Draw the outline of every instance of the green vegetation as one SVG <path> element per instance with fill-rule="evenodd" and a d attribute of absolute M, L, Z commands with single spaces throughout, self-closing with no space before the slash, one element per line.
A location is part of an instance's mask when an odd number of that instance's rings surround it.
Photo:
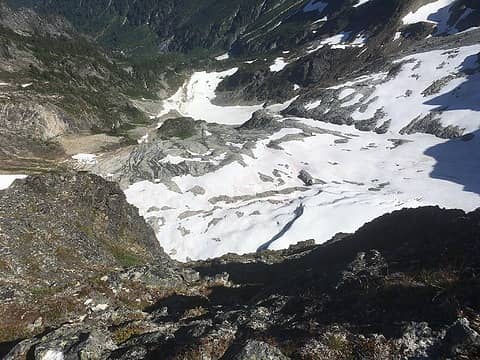
<path fill-rule="evenodd" d="M 60 2 L 47 0 L 40 4 L 34 0 L 10 0 L 11 6 L 17 7 L 22 6 L 33 7 L 38 11 L 50 14 L 59 14 L 65 16 L 78 29 L 91 35 L 102 45 L 114 51 L 119 52 L 129 57 L 152 57 L 161 52 L 179 51 L 186 53 L 193 53 L 201 49 L 210 53 L 221 49 L 225 50 L 236 40 L 241 30 L 247 27 L 246 33 L 251 33 L 251 37 L 265 36 L 275 23 L 271 19 L 279 21 L 291 15 L 307 1 L 287 0 L 283 2 L 262 4 L 257 0 L 239 0 L 232 6 L 231 1 L 205 0 L 148 0 L 136 2 L 127 2 L 123 0 L 104 0 L 81 2 L 70 0 Z"/>
<path fill-rule="evenodd" d="M 131 267 L 141 265 L 145 263 L 145 261 L 139 256 L 133 252 L 127 249 L 120 246 L 116 246 L 112 245 L 111 247 L 110 245 L 110 250 L 115 259 L 124 267 Z"/>
<path fill-rule="evenodd" d="M 136 326 L 132 324 L 128 324 L 127 326 L 121 327 L 114 331 L 113 335 L 113 339 L 115 343 L 120 344 L 128 340 L 134 336 L 139 335 L 144 333 L 146 331 L 142 327 Z"/>
<path fill-rule="evenodd" d="M 339 354 L 341 354 L 344 356 L 349 353 L 350 353 L 349 343 L 346 339 L 339 335 L 335 334 L 332 334 L 327 337 L 326 345 L 327 343 L 328 348 L 334 351 Z"/>
<path fill-rule="evenodd" d="M 459 276 L 457 272 L 452 269 L 447 270 L 422 270 L 418 276 L 419 280 L 424 283 L 431 286 L 444 289 L 459 281 Z"/>
<path fill-rule="evenodd" d="M 65 117 L 75 124 L 79 124 L 85 131 L 84 124 L 93 124 L 103 132 L 114 130 L 126 123 L 146 123 L 149 119 L 130 103 L 130 98 L 144 98 L 157 99 L 156 94 L 160 87 L 158 74 L 153 76 L 147 84 L 144 78 L 144 73 L 138 76 L 125 65 L 115 61 L 107 56 L 104 50 L 82 36 L 62 37 L 21 36 L 6 28 L 2 28 L 0 32 L 0 46 L 15 47 L 31 55 L 22 55 L 24 61 L 30 64 L 12 72 L 3 71 L 0 75 L 3 81 L 14 84 L 33 83 L 29 88 L 19 88 L 19 92 L 26 95 L 30 93 L 48 98 L 48 102 L 58 107 L 65 112 Z"/>

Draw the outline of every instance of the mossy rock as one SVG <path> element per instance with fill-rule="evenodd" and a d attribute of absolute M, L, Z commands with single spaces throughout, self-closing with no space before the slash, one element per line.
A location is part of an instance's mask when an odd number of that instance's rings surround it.
<path fill-rule="evenodd" d="M 192 118 L 188 117 L 178 117 L 180 118 L 170 119 L 166 120 L 158 130 L 159 136 L 164 139 L 172 138 L 176 138 L 185 139 L 198 135 L 199 131 L 197 127 L 196 121 Z"/>

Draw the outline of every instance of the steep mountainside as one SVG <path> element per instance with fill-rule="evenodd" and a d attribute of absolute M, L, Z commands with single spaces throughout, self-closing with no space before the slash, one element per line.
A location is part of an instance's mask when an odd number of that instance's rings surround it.
<path fill-rule="evenodd" d="M 247 63 L 231 60 L 227 63 L 240 68 L 233 76 L 226 77 L 217 90 L 216 104 L 236 104 L 287 101 L 298 94 L 298 86 L 314 92 L 301 91 L 302 97 L 288 110 L 287 114 L 319 118 L 318 108 L 306 112 L 301 106 L 307 98 L 319 98 L 318 88 L 338 84 L 338 80 L 376 72 L 388 71 L 391 60 L 401 54 L 419 50 L 428 34 L 438 38 L 428 48 L 445 47 L 441 39 L 479 25 L 480 11 L 474 0 L 436 1 L 420 0 L 398 1 L 346 1 L 243 0 L 232 6 L 230 2 L 196 1 L 47 1 L 8 1 L 13 10 L 2 4 L 0 22 L 3 26 L 2 77 L 3 106 L 2 137 L 6 146 L 0 149 L 0 155 L 10 167 L 25 165 L 50 168 L 49 164 L 36 164 L 34 158 L 61 158 L 63 150 L 56 140 L 58 136 L 81 132 L 107 132 L 131 138 L 127 130 L 150 123 L 147 117 L 138 107 L 152 115 L 159 106 L 145 107 L 139 99 L 161 97 L 184 76 L 182 72 L 193 67 L 226 67 L 220 62 L 204 61 L 205 57 L 227 51 L 232 55 L 249 59 Z M 326 115 L 333 123 L 350 123 L 354 121 L 337 112 Z M 382 123 L 376 124 L 373 118 L 361 119 L 360 128 L 382 128 Z M 115 59 L 108 55 L 98 44 L 114 51 Z M 458 135 L 459 131 L 451 129 L 442 136 Z M 424 125 L 412 123 L 408 131 Z M 278 65 L 275 71 L 270 70 L 274 59 Z M 442 129 L 429 131 L 441 135 Z M 461 41 L 468 45 L 472 40 Z M 377 123 L 381 114 L 377 113 Z"/>
<path fill-rule="evenodd" d="M 437 205 L 472 211 L 479 205 L 479 122 L 478 113 L 480 8 L 476 2 L 463 0 L 319 1 L 239 1 L 233 6 L 225 1 L 72 1 L 11 2 L 17 9 L 28 5 L 45 16 L 64 16 L 76 28 L 111 50 L 123 65 L 131 64 L 130 86 L 143 82 L 142 89 L 157 89 L 150 84 L 176 61 L 181 64 L 172 71 L 181 77 L 186 69 L 189 78 L 167 99 L 149 102 L 149 119 L 130 120 L 141 116 L 132 105 L 131 116 L 124 117 L 113 103 L 111 117 L 90 118 L 92 127 L 116 119 L 117 133 L 130 136 L 129 142 L 105 146 L 73 146 L 75 160 L 62 164 L 93 172 L 121 184 L 129 199 L 149 222 L 167 253 L 179 260 L 204 259 L 231 252 L 246 253 L 262 248 L 282 249 L 301 238 L 313 238 L 320 244 L 340 231 L 352 231 L 381 214 L 406 207 Z M 102 144 L 103 138 L 89 138 L 88 144 Z M 137 98 L 134 104 L 145 109 L 146 101 Z M 121 92 L 124 81 L 110 89 Z M 68 104 L 83 104 L 76 98 Z M 86 91 L 96 99 L 97 92 Z"/>
<path fill-rule="evenodd" d="M 429 359 L 480 359 L 480 2 L 471 0 L 0 0 L 0 357 L 10 360 L 137 359 L 218 360 Z"/>
<path fill-rule="evenodd" d="M 98 45 L 77 32 L 65 19 L 50 15 L 43 17 L 28 9 L 13 10 L 0 1 L 0 140 L 3 145 L 0 149 L 1 169 L 32 167 L 39 169 L 54 167 L 55 163 L 44 163 L 43 160 L 62 159 L 64 150 L 56 140 L 63 135 L 93 132 L 107 132 L 117 135 L 122 135 L 125 128 L 148 122 L 147 116 L 136 107 L 132 99 L 143 96 L 156 97 L 155 93 L 133 69 L 117 63 Z"/>
<path fill-rule="evenodd" d="M 479 253 L 480 249 L 480 215 L 478 211 L 467 214 L 459 210 L 442 210 L 432 207 L 401 211 L 386 215 L 364 226 L 353 235 L 339 234 L 331 241 L 317 247 L 310 240 L 282 251 L 266 251 L 244 256 L 230 255 L 214 260 L 180 265 L 168 260 L 153 239 L 151 231 L 126 202 L 116 186 L 97 177 L 84 174 L 39 176 L 18 182 L 0 194 L 2 201 L 18 219 L 1 223 L 2 283 L 17 284 L 1 294 L 0 355 L 5 359 L 255 359 L 416 359 L 477 358 L 480 353 Z M 134 257 L 122 252 L 150 251 L 153 256 L 143 258 L 141 266 L 135 264 Z M 49 233 L 37 232 L 28 237 L 25 228 L 47 229 L 50 223 L 52 227 Z M 60 197 L 53 198 L 48 194 L 62 192 Z M 72 247 L 70 241 L 76 238 L 78 246 Z M 33 248 L 22 246 L 28 243 L 37 243 Z M 42 211 L 30 210 L 34 203 Z M 55 237 L 61 228 L 64 236 Z M 87 228 L 98 229 L 92 235 Z"/>
<path fill-rule="evenodd" d="M 189 52 L 195 50 L 231 50 L 236 54 L 249 55 L 275 50 L 289 50 L 293 47 L 302 45 L 326 35 L 342 32 L 351 32 L 352 37 L 362 34 L 377 38 L 377 42 L 386 42 L 389 36 L 393 36 L 397 27 L 401 26 L 400 15 L 415 11 L 425 4 L 435 3 L 435 0 L 392 0 L 388 1 L 374 0 L 365 1 L 351 0 L 330 1 L 326 0 L 241 0 L 232 5 L 229 1 L 201 1 L 143 0 L 134 2 L 117 0 L 86 1 L 78 2 L 70 0 L 50 1 L 15 0 L 9 2 L 14 6 L 30 6 L 44 13 L 64 15 L 80 29 L 89 33 L 105 45 L 131 54 L 142 50 L 146 52 L 167 51 Z M 414 31 L 431 31 L 431 25 L 438 18 L 443 19 L 439 33 L 446 35 L 454 29 L 464 30 L 480 23 L 478 5 L 474 0 L 442 1 L 442 6 L 451 8 L 451 16 L 444 11 L 429 19 L 420 19 L 425 23 Z M 405 34 L 411 32 L 406 28 Z"/>
<path fill-rule="evenodd" d="M 262 29 L 268 29 L 289 16 L 305 1 L 291 0 L 270 0 L 266 1 L 250 0 L 243 0 L 233 3 L 226 1 L 195 1 L 183 0 L 179 1 L 167 0 L 154 1 L 146 0 L 133 2 L 116 0 L 86 1 L 79 2 L 71 1 L 10 1 L 13 6 L 32 6 L 43 12 L 60 14 L 65 16 L 81 29 L 93 35 L 102 43 L 115 49 L 130 53 L 138 51 L 139 47 L 147 52 L 156 51 L 172 51 L 189 52 L 195 50 L 227 50 L 244 34 Z"/>
<path fill-rule="evenodd" d="M 0 192 L 0 289 L 1 313 L 0 338 L 4 340 L 14 335 L 19 337 L 31 331 L 37 331 L 49 325 L 62 323 L 83 307 L 73 296 L 72 285 L 83 286 L 84 295 L 101 285 L 97 282 L 101 277 L 120 268 L 155 263 L 166 268 L 173 263 L 162 250 L 153 232 L 139 215 L 134 207 L 126 203 L 125 196 L 116 184 L 106 182 L 99 177 L 86 174 L 67 173 L 63 174 L 53 174 L 19 180 L 9 188 Z M 39 323 L 32 327 L 29 323 L 39 318 Z M 117 301 L 129 302 L 128 297 Z M 19 321 L 20 314 L 24 319 Z"/>

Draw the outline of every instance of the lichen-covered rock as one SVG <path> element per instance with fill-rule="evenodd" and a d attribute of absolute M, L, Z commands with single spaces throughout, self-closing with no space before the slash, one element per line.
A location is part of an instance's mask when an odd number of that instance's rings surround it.
<path fill-rule="evenodd" d="M 117 184 L 108 182 L 97 176 L 84 173 L 67 172 L 33 176 L 16 182 L 9 188 L 0 192 L 0 285 L 0 313 L 3 320 L 0 329 L 0 341 L 6 341 L 16 334 L 38 333 L 47 327 L 70 318 L 80 318 L 91 313 L 102 314 L 121 303 L 147 302 L 156 288 L 174 287 L 184 281 L 176 272 L 175 263 L 163 251 L 152 230 L 138 214 L 138 210 L 126 202 L 125 196 Z M 128 283 L 132 288 L 127 294 L 121 290 Z M 137 271 L 131 272 L 131 267 L 136 267 Z M 117 273 L 125 271 L 121 276 Z"/>
<path fill-rule="evenodd" d="M 185 117 L 181 117 L 179 118 L 169 119 L 164 122 L 158 130 L 159 137 L 167 139 L 174 138 L 187 139 L 193 136 L 198 134 L 199 130 L 199 126 L 198 125 L 193 118 Z"/>
<path fill-rule="evenodd" d="M 248 340 L 245 344 L 232 358 L 232 360 L 288 360 L 289 358 L 282 354 L 280 350 L 264 342 L 257 341 L 253 340 Z"/>

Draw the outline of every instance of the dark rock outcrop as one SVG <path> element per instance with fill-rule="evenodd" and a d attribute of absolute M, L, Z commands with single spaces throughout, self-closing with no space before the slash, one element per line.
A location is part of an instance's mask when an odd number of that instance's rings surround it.
<path fill-rule="evenodd" d="M 281 124 L 279 124 L 274 115 L 265 110 L 257 110 L 248 121 L 241 125 L 238 129 L 241 130 L 277 130 L 281 128 Z"/>
<path fill-rule="evenodd" d="M 174 138 L 186 139 L 191 137 L 197 135 L 200 131 L 199 127 L 193 118 L 187 117 L 179 117 L 181 118 L 170 119 L 166 120 L 158 130 L 158 134 L 161 138 L 165 139 Z"/>
<path fill-rule="evenodd" d="M 460 137 L 464 134 L 464 130 L 458 126 L 443 126 L 438 118 L 438 114 L 432 112 L 427 115 L 421 118 L 420 117 L 416 118 L 410 122 L 407 126 L 400 130 L 400 134 L 405 134 L 422 133 L 431 134 L 441 138 L 447 139 L 451 139 Z"/>
<path fill-rule="evenodd" d="M 305 170 L 301 170 L 298 176 L 299 179 L 307 186 L 311 186 L 313 185 L 315 181 L 311 174 L 309 173 Z"/>

